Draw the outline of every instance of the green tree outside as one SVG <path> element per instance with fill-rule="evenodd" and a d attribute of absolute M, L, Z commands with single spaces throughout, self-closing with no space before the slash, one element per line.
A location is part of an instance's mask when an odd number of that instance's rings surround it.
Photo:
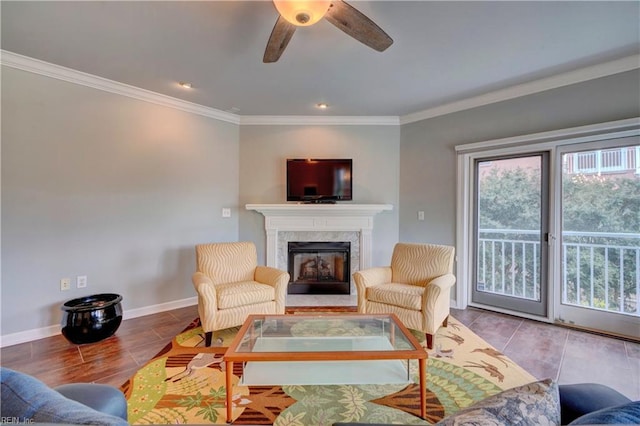
<path fill-rule="evenodd" d="M 563 258 L 566 277 L 565 302 L 573 304 L 626 313 L 636 313 L 639 272 L 637 259 L 640 241 L 640 176 L 620 176 L 574 175 L 564 174 L 562 183 L 563 231 Z M 540 177 L 538 172 L 523 168 L 502 169 L 495 167 L 481 177 L 478 199 L 480 229 L 509 230 L 540 230 Z M 533 258 L 540 255 L 534 243 L 521 243 L 541 240 L 537 233 L 485 233 L 480 234 L 481 239 L 501 240 L 501 244 L 480 245 L 478 280 L 491 281 L 491 290 L 528 298 L 537 297 L 533 277 L 539 273 L 539 265 L 535 265 Z M 594 235 L 594 233 L 617 234 L 608 236 Z M 494 271 L 493 277 L 487 277 L 488 271 Z M 626 237 L 619 234 L 636 234 Z"/>

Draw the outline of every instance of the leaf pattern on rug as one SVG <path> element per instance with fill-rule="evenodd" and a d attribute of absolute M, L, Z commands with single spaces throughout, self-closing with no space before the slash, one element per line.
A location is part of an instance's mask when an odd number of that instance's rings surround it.
<path fill-rule="evenodd" d="M 349 420 L 346 421 L 358 421 L 364 414 L 364 403 L 363 392 L 355 386 L 344 386 L 340 388 L 341 398 L 338 400 L 347 410 L 341 414 Z"/>
<path fill-rule="evenodd" d="M 177 405 L 185 408 L 189 411 L 196 409 L 195 417 L 200 417 L 212 423 L 216 423 L 220 414 L 219 410 L 226 407 L 225 400 L 226 400 L 225 387 L 216 389 L 210 389 L 209 394 L 210 395 L 204 396 L 198 391 L 195 395 L 188 395 L 173 401 Z"/>
<path fill-rule="evenodd" d="M 385 423 L 412 424 L 425 425 L 429 423 L 410 413 L 389 405 L 381 404 L 374 401 L 401 391 L 407 385 L 382 385 L 339 385 L 317 386 L 284 386 L 283 389 L 298 401 L 290 407 L 274 422 L 274 426 L 280 426 L 287 425 L 285 419 L 295 418 L 302 421 L 302 425 L 329 426 L 336 422 Z M 443 407 L 437 402 L 437 398 L 433 396 L 440 411 L 444 411 Z"/>

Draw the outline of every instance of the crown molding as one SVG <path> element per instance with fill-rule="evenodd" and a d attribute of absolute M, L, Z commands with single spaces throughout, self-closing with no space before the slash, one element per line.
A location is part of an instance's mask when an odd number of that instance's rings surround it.
<path fill-rule="evenodd" d="M 240 125 L 369 125 L 396 126 L 400 125 L 400 119 L 396 116 L 240 116 Z"/>
<path fill-rule="evenodd" d="M 515 146 L 522 146 L 530 144 L 535 144 L 537 148 L 545 144 L 550 144 L 557 146 L 601 140 L 604 134 L 607 139 L 635 136 L 640 135 L 640 117 L 633 118 L 557 130 L 491 140 L 460 145 L 456 145 L 454 148 L 457 153 L 462 154 L 484 150 L 491 148 L 507 148 Z"/>
<path fill-rule="evenodd" d="M 85 86 L 184 111 L 236 124 L 247 125 L 393 125 L 397 126 L 401 123 L 398 116 L 328 116 L 324 117 L 314 116 L 241 116 L 179 99 L 75 70 L 4 50 L 0 50 L 0 64 L 25 71 Z"/>
<path fill-rule="evenodd" d="M 537 93 L 548 90 L 612 75 L 640 68 L 640 55 L 634 55 L 623 58 L 563 73 L 546 78 L 525 83 L 473 97 L 450 103 L 418 112 L 405 115 L 400 117 L 400 124 L 402 125 L 486 105 L 516 98 Z"/>
<path fill-rule="evenodd" d="M 227 122 L 239 124 L 240 120 L 238 115 L 222 111 L 136 87 L 57 65 L 4 50 L 0 50 L 0 64 L 9 67 L 96 89 L 144 101 Z"/>
<path fill-rule="evenodd" d="M 4 50 L 0 50 L 0 64 L 10 67 L 136 99 L 239 125 L 355 125 L 398 126 L 516 98 L 544 91 L 632 70 L 640 68 L 640 55 L 634 55 L 600 64 L 591 66 L 530 82 L 521 84 L 402 116 L 271 116 L 265 115 L 257 116 L 242 116 L 197 104 L 111 80 L 25 56 Z"/>

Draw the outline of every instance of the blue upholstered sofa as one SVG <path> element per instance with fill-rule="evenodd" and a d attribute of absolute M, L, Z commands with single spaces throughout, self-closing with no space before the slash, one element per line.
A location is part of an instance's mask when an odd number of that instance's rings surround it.
<path fill-rule="evenodd" d="M 106 385 L 89 383 L 80 383 L 64 385 L 56 388 L 51 388 L 33 377 L 23 373 L 2 367 L 0 371 L 1 390 L 0 388 L 1 403 L 0 407 L 1 423 L 46 423 L 83 424 L 113 426 L 127 425 L 127 402 L 121 391 L 114 387 Z"/>

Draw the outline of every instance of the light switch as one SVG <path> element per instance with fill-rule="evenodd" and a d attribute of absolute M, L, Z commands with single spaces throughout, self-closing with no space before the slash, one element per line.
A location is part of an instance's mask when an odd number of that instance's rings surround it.
<path fill-rule="evenodd" d="M 424 211 L 418 211 L 418 220 L 420 221 L 424 221 L 425 217 L 424 215 Z"/>
<path fill-rule="evenodd" d="M 86 275 L 84 276 L 77 276 L 77 281 L 76 279 L 77 284 L 77 288 L 83 288 L 87 287 L 87 277 Z"/>

